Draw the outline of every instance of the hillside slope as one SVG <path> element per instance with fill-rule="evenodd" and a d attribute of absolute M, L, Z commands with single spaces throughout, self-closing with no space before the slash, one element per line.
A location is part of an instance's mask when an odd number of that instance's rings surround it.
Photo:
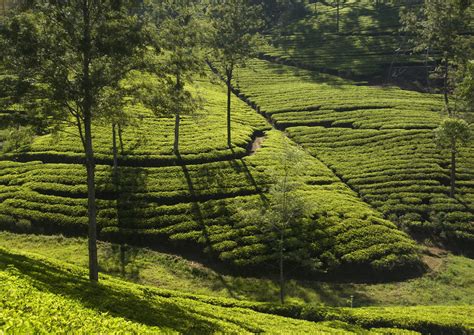
<path fill-rule="evenodd" d="M 335 2 L 320 1 L 306 5 L 306 12 L 305 16 L 268 34 L 267 39 L 270 44 L 262 49 L 260 57 L 283 63 L 343 76 L 360 78 L 374 82 L 397 82 L 418 77 L 426 77 L 426 65 L 432 65 L 435 54 L 414 55 L 410 50 L 411 46 L 406 35 L 399 32 L 400 26 L 399 11 L 403 8 L 415 8 L 418 4 L 406 4 L 383 2 L 376 3 L 370 0 L 348 0 L 339 2 L 340 7 L 338 12 Z"/>
<path fill-rule="evenodd" d="M 430 332 L 434 334 L 471 332 L 474 326 L 470 318 L 474 311 L 469 306 L 452 308 L 444 306 L 410 308 L 408 313 L 402 313 L 396 308 L 331 309 L 306 307 L 301 305 L 280 306 L 198 296 L 132 284 L 103 275 L 99 284 L 90 283 L 86 278 L 86 272 L 80 268 L 31 254 L 0 248 L 0 290 L 3 298 L 0 302 L 0 331 L 45 333 L 70 331 L 75 332 L 125 331 L 131 333 L 171 333 L 204 334 L 224 333 L 229 334 L 259 333 L 286 334 L 316 333 L 321 334 L 417 334 L 413 331 Z M 313 320 L 318 322 L 303 321 L 294 318 Z M 296 318 L 283 317 L 278 315 L 288 315 Z"/>
<path fill-rule="evenodd" d="M 312 155 L 331 168 L 342 180 L 359 194 L 360 198 L 373 206 L 398 225 L 420 238 L 438 236 L 455 249 L 473 254 L 474 236 L 474 209 L 472 201 L 474 190 L 474 144 L 459 153 L 457 174 L 458 178 L 458 195 L 455 200 L 449 197 L 449 163 L 448 156 L 435 147 L 432 130 L 441 122 L 441 100 L 439 96 L 401 90 L 396 88 L 382 88 L 356 85 L 340 78 L 264 61 L 255 60 L 245 69 L 239 70 L 234 87 L 241 92 L 242 98 L 246 99 L 271 120 L 278 129 L 284 129 L 295 142 L 300 144 Z"/>
<path fill-rule="evenodd" d="M 275 130 L 268 132 L 262 147 L 253 155 L 249 155 L 246 148 L 255 132 L 272 128 L 262 117 L 242 102 L 235 98 L 234 122 L 235 148 L 225 148 L 225 116 L 221 109 L 225 104 L 225 92 L 221 86 L 201 81 L 200 85 L 207 103 L 207 114 L 195 121 L 190 117 L 184 118 L 182 149 L 180 158 L 172 155 L 171 129 L 172 119 L 155 117 L 145 110 L 141 111 L 145 116 L 139 128 L 127 128 L 123 133 L 124 152 L 121 156 L 117 182 L 113 181 L 113 171 L 111 165 L 97 165 L 98 220 L 101 238 L 151 246 L 170 246 L 177 251 L 205 251 L 216 258 L 234 265 L 268 270 L 278 256 L 270 250 L 271 241 L 256 224 L 238 222 L 237 212 L 249 202 L 259 202 L 271 181 L 272 174 L 278 173 L 279 159 L 284 148 L 281 135 Z M 317 159 L 306 154 L 305 158 L 306 170 L 297 182 L 304 186 L 301 191 L 311 206 L 320 231 L 315 231 L 309 252 L 313 256 L 322 260 L 327 270 L 338 272 L 343 271 L 353 276 L 365 276 L 375 272 L 380 279 L 387 273 L 398 276 L 411 274 L 421 268 L 416 245 L 392 223 L 382 218 L 380 213 L 366 204 L 329 169 Z M 57 139 L 49 135 L 36 138 L 28 152 L 5 155 L 0 163 L 0 226 L 9 230 L 77 235 L 85 235 L 87 230 L 85 172 L 81 164 L 80 144 L 70 130 Z M 108 129 L 97 124 L 96 148 L 101 163 L 111 163 L 111 142 Z"/>

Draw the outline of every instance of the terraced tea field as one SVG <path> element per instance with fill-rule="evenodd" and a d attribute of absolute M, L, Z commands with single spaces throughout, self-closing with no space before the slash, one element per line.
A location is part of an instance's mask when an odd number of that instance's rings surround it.
<path fill-rule="evenodd" d="M 441 122 L 442 97 L 392 88 L 382 88 L 356 85 L 352 82 L 292 67 L 255 60 L 246 69 L 239 71 L 234 87 L 241 92 L 242 97 L 252 103 L 280 129 L 284 129 L 295 142 L 299 143 L 312 155 L 328 166 L 365 201 L 415 236 L 429 236 L 434 234 L 452 243 L 455 247 L 471 254 L 474 238 L 473 214 L 474 174 L 474 145 L 459 152 L 458 183 L 458 196 L 454 199 L 449 198 L 449 165 L 448 156 L 435 147 L 432 130 Z"/>
<path fill-rule="evenodd" d="M 109 165 L 97 165 L 98 222 L 102 238 L 157 246 L 162 245 L 206 251 L 223 261 L 240 266 L 269 267 L 277 256 L 270 251 L 270 240 L 255 223 L 240 223 L 236 213 L 248 202 L 259 202 L 269 186 L 271 175 L 278 171 L 279 159 L 284 146 L 280 132 L 276 130 L 268 131 L 272 126 L 245 104 L 235 98 L 234 127 L 236 142 L 232 150 L 225 148 L 225 121 L 221 106 L 225 106 L 225 94 L 222 87 L 201 82 L 201 87 L 205 87 L 208 114 L 197 120 L 185 117 L 184 121 L 181 160 L 171 154 L 171 118 L 158 118 L 147 113 L 139 128 L 126 128 L 123 135 L 124 153 L 121 157 L 117 183 L 113 183 L 113 168 Z M 297 179 L 303 185 L 301 192 L 309 203 L 320 228 L 308 242 L 313 246 L 310 253 L 322 260 L 331 271 L 346 271 L 363 268 L 370 272 L 404 274 L 419 270 L 420 262 L 415 244 L 391 222 L 383 219 L 380 213 L 367 205 L 329 169 L 317 159 L 306 154 L 304 159 L 308 169 Z M 0 226 L 5 229 L 32 232 L 62 233 L 72 235 L 85 234 L 87 230 L 85 168 L 77 163 L 81 162 L 80 143 L 71 130 L 57 139 L 50 135 L 36 138 L 28 152 L 7 155 L 0 163 Z M 108 128 L 97 126 L 96 147 L 101 163 L 111 163 L 111 143 Z M 263 147 L 253 155 L 247 155 L 247 147 L 254 131 L 267 131 Z"/>
<path fill-rule="evenodd" d="M 338 20 L 336 6 L 327 2 L 318 2 L 306 5 L 307 11 L 312 14 L 283 28 L 283 33 L 277 32 L 268 36 L 269 45 L 261 49 L 261 57 L 284 63 L 297 65 L 311 69 L 346 76 L 353 76 L 374 79 L 375 77 L 386 80 L 390 70 L 390 75 L 395 75 L 391 80 L 395 79 L 400 74 L 419 67 L 423 73 L 423 66 L 432 62 L 434 54 L 428 55 L 411 55 L 407 37 L 400 33 L 399 11 L 401 7 L 413 8 L 418 4 L 404 5 L 385 3 L 375 4 L 373 0 L 340 2 L 339 18 Z M 339 20 L 339 31 L 336 30 Z"/>

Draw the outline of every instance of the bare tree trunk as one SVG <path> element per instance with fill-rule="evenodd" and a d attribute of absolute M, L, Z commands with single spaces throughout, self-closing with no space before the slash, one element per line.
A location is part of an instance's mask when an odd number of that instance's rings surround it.
<path fill-rule="evenodd" d="M 88 196 L 88 206 L 89 228 L 89 233 L 88 231 L 89 239 L 89 277 L 91 281 L 98 281 L 97 237 L 96 205 L 95 192 L 95 164 L 92 143 L 91 117 L 86 115 L 84 126 L 85 131 L 86 155 L 87 182 Z"/>
<path fill-rule="evenodd" d="M 449 76 L 449 60 L 446 54 L 445 58 L 444 71 L 444 90 L 443 88 L 445 106 L 446 110 L 447 111 L 449 116 L 451 116 L 451 112 L 449 106 L 448 88 L 449 82 L 448 84 Z"/>
<path fill-rule="evenodd" d="M 179 154 L 179 142 L 180 120 L 180 116 L 179 112 L 176 112 L 175 116 L 175 120 L 174 139 L 174 152 L 176 155 Z"/>
<path fill-rule="evenodd" d="M 230 149 L 232 147 L 231 134 L 231 86 L 233 70 L 232 69 L 228 69 L 227 71 L 226 69 L 227 83 L 227 144 Z"/>
<path fill-rule="evenodd" d="M 84 100 L 83 104 L 84 114 L 84 132 L 87 178 L 88 200 L 88 215 L 89 225 L 88 229 L 89 271 L 89 277 L 92 282 L 97 282 L 98 280 L 97 235 L 96 207 L 95 192 L 95 164 L 93 148 L 91 123 L 92 119 L 92 97 L 90 77 L 91 43 L 91 29 L 89 1 L 83 0 L 82 6 L 83 10 L 84 29 L 83 34 L 83 86 Z"/>
<path fill-rule="evenodd" d="M 123 133 L 123 132 L 121 124 L 119 122 L 118 126 L 118 130 L 119 140 L 121 151 L 121 155 L 124 155 L 124 151 L 123 136 L 122 137 Z"/>
<path fill-rule="evenodd" d="M 117 140 L 116 123 L 113 123 L 112 126 L 112 132 L 113 152 L 113 172 L 114 184 L 118 183 L 117 182 L 118 174 L 118 155 Z"/>
<path fill-rule="evenodd" d="M 284 240 L 283 233 L 284 235 L 283 228 L 280 232 L 280 251 L 279 249 L 280 254 L 279 256 L 280 260 L 279 264 L 280 274 L 280 300 L 281 304 L 284 304 L 285 294 L 285 290 L 284 269 L 284 259 L 283 240 Z"/>
<path fill-rule="evenodd" d="M 337 16 L 336 19 L 336 32 L 338 33 L 340 29 L 339 26 L 341 25 L 339 24 L 340 18 L 340 0 L 337 0 L 336 7 L 337 5 L 336 16 Z"/>
<path fill-rule="evenodd" d="M 456 177 L 456 150 L 453 148 L 452 147 L 451 154 L 451 178 L 450 193 L 450 197 L 454 198 L 455 197 Z"/>
<path fill-rule="evenodd" d="M 174 146 L 173 150 L 176 156 L 177 155 L 179 154 L 179 144 L 180 124 L 180 112 L 178 106 L 174 106 L 176 107 L 175 116 L 174 138 Z M 178 95 L 181 89 L 181 82 L 179 72 L 176 76 L 176 89 L 178 93 Z"/>

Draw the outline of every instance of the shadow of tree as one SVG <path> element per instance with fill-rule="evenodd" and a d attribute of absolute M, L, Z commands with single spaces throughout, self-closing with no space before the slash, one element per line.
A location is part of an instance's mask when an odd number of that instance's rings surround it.
<path fill-rule="evenodd" d="M 37 289 L 66 297 L 81 303 L 85 307 L 146 325 L 169 329 L 187 334 L 213 334 L 222 330 L 217 320 L 213 323 L 196 313 L 192 313 L 182 308 L 170 298 L 158 297 L 143 291 L 143 295 L 139 295 L 139 291 L 134 292 L 118 285 L 102 284 L 92 284 L 81 274 L 55 267 L 47 263 L 20 255 L 10 254 L 0 250 L 0 269 L 5 269 L 8 265 L 12 265 L 24 275 L 32 279 L 32 283 Z"/>

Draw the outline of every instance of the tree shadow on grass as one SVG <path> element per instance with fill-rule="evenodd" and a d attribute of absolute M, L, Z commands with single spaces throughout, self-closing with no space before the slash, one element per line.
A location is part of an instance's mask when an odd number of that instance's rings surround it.
<path fill-rule="evenodd" d="M 123 287 L 100 283 L 96 284 L 91 283 L 80 273 L 66 269 L 61 269 L 50 264 L 21 255 L 11 254 L 0 250 L 0 269 L 5 269 L 8 265 L 12 265 L 24 275 L 32 278 L 32 283 L 37 289 L 66 297 L 81 303 L 85 307 L 146 325 L 169 329 L 187 334 L 212 334 L 222 330 L 217 321 L 213 323 L 196 313 L 191 313 L 180 306 L 170 298 L 158 297 L 151 292 L 151 294 L 144 291 L 143 296 L 139 296 L 139 290 L 134 294 L 129 290 Z"/>

